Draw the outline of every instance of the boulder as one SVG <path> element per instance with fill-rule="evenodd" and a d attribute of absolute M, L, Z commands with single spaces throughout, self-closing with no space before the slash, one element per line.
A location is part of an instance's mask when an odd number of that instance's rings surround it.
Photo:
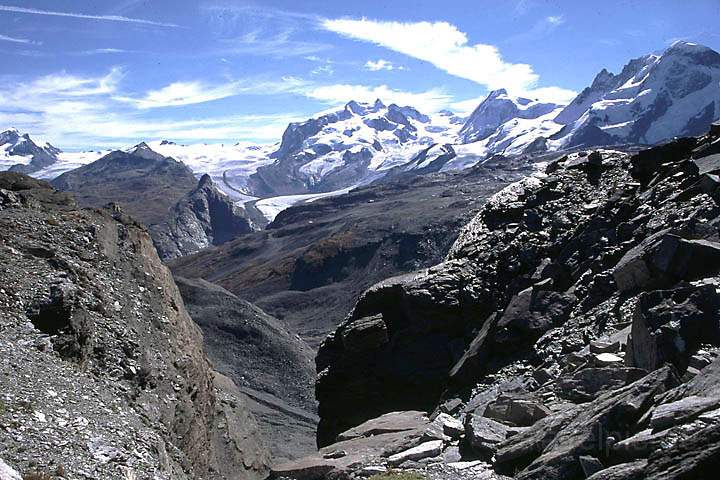
<path fill-rule="evenodd" d="M 270 475 L 270 478 L 290 478 L 298 480 L 318 480 L 326 478 L 329 473 L 336 470 L 336 466 L 330 460 L 317 456 L 309 456 L 303 458 L 272 467 Z"/>
<path fill-rule="evenodd" d="M 631 173 L 633 177 L 644 184 L 646 184 L 662 169 L 661 164 L 674 163 L 689 157 L 697 144 L 696 138 L 681 138 L 671 142 L 639 152 L 631 158 Z"/>
<path fill-rule="evenodd" d="M 657 431 L 666 429 L 675 425 L 685 423 L 699 416 L 706 411 L 717 409 L 720 405 L 720 397 L 689 396 L 673 402 L 662 404 L 653 409 L 651 416 L 650 424 L 653 430 Z"/>
<path fill-rule="evenodd" d="M 589 477 L 595 473 L 600 471 L 604 469 L 604 465 L 596 458 L 592 456 L 580 455 L 578 459 L 584 474 L 586 478 Z"/>
<path fill-rule="evenodd" d="M 590 342 L 589 348 L 590 352 L 595 354 L 608 353 L 616 353 L 620 351 L 620 342 L 618 341 L 611 342 L 607 341 L 595 340 Z"/>
<path fill-rule="evenodd" d="M 609 367 L 615 365 L 619 365 L 623 362 L 623 358 L 617 355 L 610 353 L 601 353 L 593 356 L 593 361 L 596 366 L 601 367 Z"/>
<path fill-rule="evenodd" d="M 626 253 L 614 268 L 613 275 L 617 286 L 620 291 L 626 291 L 673 283 L 682 280 L 696 280 L 720 271 L 720 244 L 705 240 L 689 240 L 664 232 L 649 237 L 637 246 Z"/>
<path fill-rule="evenodd" d="M 628 367 L 607 367 L 603 368 L 587 368 L 559 377 L 554 388 L 558 397 L 578 403 L 592 401 L 601 393 L 623 387 L 645 376 L 647 372 L 641 369 Z"/>
<path fill-rule="evenodd" d="M 720 306 L 720 298 L 713 285 L 682 287 L 671 290 L 661 290 L 640 294 L 634 313 L 631 334 L 626 360 L 627 365 L 649 370 L 654 370 L 669 361 L 683 372 L 688 366 L 690 357 L 697 351 L 702 343 L 720 345 L 720 324 L 718 318 L 718 310 Z"/>
<path fill-rule="evenodd" d="M 449 437 L 455 439 L 460 437 L 465 432 L 465 428 L 461 422 L 450 415 L 446 413 L 440 413 L 433 421 L 434 424 L 440 425 L 442 432 Z"/>
<path fill-rule="evenodd" d="M 388 337 L 387 326 L 383 320 L 382 314 L 366 317 L 355 320 L 346 326 L 341 332 L 343 345 L 347 351 L 367 351 L 375 349 L 381 346 L 389 341 Z"/>
<path fill-rule="evenodd" d="M 443 444 L 443 440 L 434 440 L 425 442 L 417 446 L 388 457 L 388 464 L 394 466 L 399 465 L 407 461 L 415 461 L 427 458 L 436 457 L 442 453 Z"/>
<path fill-rule="evenodd" d="M 523 469 L 542 453 L 560 431 L 564 429 L 580 412 L 580 407 L 573 406 L 564 409 L 540 420 L 528 429 L 520 432 L 516 435 L 509 438 L 499 445 L 495 458 L 494 469 L 500 473 L 510 475 Z"/>
<path fill-rule="evenodd" d="M 595 473 L 587 478 L 587 480 L 645 480 L 645 468 L 648 463 L 644 459 L 639 461 L 631 462 L 612 466 L 608 468 Z"/>
<path fill-rule="evenodd" d="M 487 406 L 483 416 L 516 426 L 530 426 L 539 420 L 549 415 L 550 410 L 539 401 L 531 398 L 525 398 L 508 395 L 502 395 Z"/>
<path fill-rule="evenodd" d="M 506 439 L 509 427 L 492 419 L 476 414 L 472 414 L 467 417 L 465 427 L 466 439 L 470 446 L 479 454 L 490 456 L 494 454 L 498 449 L 498 445 Z"/>
<path fill-rule="evenodd" d="M 692 162 L 697 171 L 699 175 L 711 174 L 720 172 L 720 153 L 715 154 L 693 159 Z"/>
<path fill-rule="evenodd" d="M 552 328 L 562 324 L 567 317 L 575 301 L 575 297 L 573 296 L 548 290 L 545 285 L 548 279 L 522 291 L 512 298 L 497 323 L 494 341 L 502 347 L 511 345 L 516 349 L 518 344 L 532 344 L 546 332 Z"/>
<path fill-rule="evenodd" d="M 569 480 L 585 478 L 578 456 L 589 455 L 599 458 L 606 457 L 608 438 L 624 431 L 641 417 L 656 397 L 678 384 L 678 380 L 671 367 L 664 367 L 621 389 L 603 394 L 591 403 L 585 404 L 544 449 L 541 455 L 516 476 L 517 479 L 558 478 Z"/>
<path fill-rule="evenodd" d="M 344 441 L 362 437 L 368 437 L 388 433 L 408 431 L 426 428 L 430 423 L 424 412 L 416 411 L 405 411 L 401 412 L 391 412 L 365 422 L 360 425 L 347 430 L 338 435 L 337 441 Z"/>
<path fill-rule="evenodd" d="M 698 431 L 689 437 L 673 444 L 669 447 L 665 447 L 657 450 L 651 454 L 648 460 L 644 478 L 650 480 L 681 479 L 705 479 L 716 478 L 720 467 L 720 423 L 713 423 Z"/>

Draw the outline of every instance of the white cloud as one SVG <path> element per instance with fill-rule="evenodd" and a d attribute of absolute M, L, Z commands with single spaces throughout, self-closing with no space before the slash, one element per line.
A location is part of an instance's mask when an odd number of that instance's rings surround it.
<path fill-rule="evenodd" d="M 369 20 L 364 18 L 360 20 L 349 19 L 325 20 L 321 23 L 324 28 L 350 38 L 370 42 L 430 63 L 450 74 L 476 82 L 491 89 L 500 88 L 516 91 L 524 91 L 534 86 L 538 79 L 531 66 L 526 64 L 515 64 L 504 61 L 497 48 L 491 45 L 481 44 L 469 45 L 466 34 L 447 22 L 423 22 L 409 23 Z"/>
<path fill-rule="evenodd" d="M 303 115 L 289 113 L 270 115 L 222 115 L 188 119 L 178 119 L 154 116 L 150 107 L 198 103 L 234 93 L 262 94 L 285 93 L 303 95 L 302 90 L 309 84 L 299 79 L 291 77 L 265 82 L 249 79 L 212 86 L 199 82 L 176 82 L 161 88 L 148 92 L 136 99 L 123 96 L 120 91 L 121 69 L 115 68 L 102 76 L 80 76 L 62 72 L 44 76 L 28 81 L 20 81 L 14 76 L 0 74 L 0 128 L 13 126 L 36 137 L 45 139 L 62 148 L 82 148 L 133 144 L 142 140 L 167 139 L 192 142 L 209 141 L 229 141 L 274 142 L 278 140 L 289 122 L 301 120 Z"/>
<path fill-rule="evenodd" d="M 0 35 L 0 41 L 4 41 L 13 43 L 26 44 L 38 45 L 42 45 L 42 42 L 38 41 L 36 41 L 24 38 L 13 37 L 1 34 Z"/>
<path fill-rule="evenodd" d="M 455 26 L 446 22 L 422 22 L 408 23 L 389 21 L 376 21 L 363 18 L 359 20 L 355 19 L 325 19 L 320 23 L 325 29 L 353 39 L 369 42 L 409 56 L 428 62 L 452 75 L 473 81 L 491 90 L 503 88 L 516 95 L 535 96 L 551 94 L 556 95 L 561 90 L 556 87 L 537 89 L 539 77 L 527 63 L 511 63 L 504 60 L 496 46 L 484 44 L 470 44 L 467 35 Z M 556 25 L 562 22 L 562 17 L 546 17 L 545 22 Z"/>
<path fill-rule="evenodd" d="M 556 15 L 554 16 L 550 16 L 546 17 L 546 19 L 547 23 L 554 26 L 558 26 L 564 23 L 565 21 L 563 16 L 561 15 Z"/>
<path fill-rule="evenodd" d="M 320 65 L 313 69 L 311 72 L 312 75 L 325 75 L 330 76 L 334 74 L 334 70 L 332 66 L 330 64 L 326 64 L 324 65 Z"/>
<path fill-rule="evenodd" d="M 385 85 L 371 87 L 371 86 L 347 84 L 336 84 L 305 88 L 301 93 L 308 97 L 333 105 L 338 105 L 346 103 L 350 100 L 355 100 L 361 102 L 372 102 L 377 98 L 387 104 L 394 103 L 403 106 L 407 105 L 415 107 L 424 112 L 434 112 L 445 108 L 448 104 L 451 97 L 442 91 L 437 89 L 416 93 L 393 89 Z"/>
<path fill-rule="evenodd" d="M 239 82 L 233 82 L 217 86 L 209 86 L 197 81 L 192 82 L 176 82 L 168 85 L 160 89 L 150 91 L 143 97 L 138 99 L 129 97 L 121 96 L 116 97 L 117 100 L 133 104 L 140 109 L 188 105 L 208 102 L 236 95 L 240 92 L 241 86 Z"/>
<path fill-rule="evenodd" d="M 365 69 L 372 71 L 389 70 L 387 71 L 398 70 L 404 70 L 404 67 L 395 65 L 391 62 L 383 59 L 380 59 L 376 61 L 369 60 L 364 64 Z"/>
<path fill-rule="evenodd" d="M 15 13 L 30 14 L 47 16 L 66 17 L 84 19 L 107 21 L 143 24 L 147 25 L 167 27 L 177 27 L 179 26 L 171 23 L 159 22 L 141 19 L 115 15 L 93 15 L 78 13 L 43 10 L 32 8 L 18 7 L 14 6 L 0 5 L 0 11 Z"/>

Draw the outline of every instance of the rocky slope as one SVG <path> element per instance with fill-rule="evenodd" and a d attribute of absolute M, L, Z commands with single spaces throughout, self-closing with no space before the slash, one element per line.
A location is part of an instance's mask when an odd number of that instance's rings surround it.
<path fill-rule="evenodd" d="M 436 263 L 444 257 L 461 228 L 475 213 L 488 197 L 510 182 L 520 178 L 531 170 L 476 169 L 463 172 L 400 178 L 354 190 L 345 195 L 321 199 L 284 210 L 266 230 L 242 236 L 221 246 L 172 261 L 171 267 L 176 275 L 191 278 L 201 277 L 218 284 L 242 298 L 251 301 L 286 324 L 314 347 L 338 325 L 364 289 L 383 278 Z"/>
<path fill-rule="evenodd" d="M 192 280 L 176 277 L 176 281 L 190 316 L 203 330 L 205 350 L 216 369 L 233 380 L 248 398 L 248 406 L 257 419 L 264 438 L 267 442 L 274 462 L 300 457 L 313 451 L 315 446 L 314 432 L 318 421 L 313 391 L 315 375 L 313 351 L 284 325 L 255 306 L 239 298 L 221 287 L 200 279 Z"/>
<path fill-rule="evenodd" d="M 201 331 L 190 319 L 168 269 L 162 264 L 146 231 L 119 210 L 79 210 L 70 194 L 54 191 L 47 183 L 14 173 L 0 173 L 0 339 L 0 458 L 29 478 L 164 478 L 171 479 L 224 478 L 261 479 L 265 474 L 269 459 L 254 420 L 233 382 L 212 370 L 203 352 Z"/>
<path fill-rule="evenodd" d="M 0 170 L 8 169 L 15 172 L 30 174 L 37 172 L 52 165 L 58 161 L 58 155 L 61 151 L 48 143 L 38 145 L 32 140 L 28 134 L 21 134 L 18 130 L 13 128 L 0 133 Z"/>
<path fill-rule="evenodd" d="M 720 359 L 716 359 L 720 342 L 720 179 L 720 126 L 715 126 L 707 137 L 682 139 L 632 155 L 607 150 L 566 156 L 547 166 L 547 175 L 523 180 L 497 194 L 464 230 L 443 264 L 382 282 L 365 292 L 346 321 L 324 342 L 317 357 L 320 423 L 318 438 L 321 454 L 275 469 L 288 477 L 312 471 L 321 477 L 335 471 L 394 467 L 424 470 L 430 477 L 451 478 L 469 469 L 476 475 L 505 476 L 524 479 L 705 478 L 720 466 L 716 441 L 720 420 Z M 418 410 L 433 414 L 407 427 L 409 413 L 371 419 L 395 410 Z M 394 433 L 395 440 L 378 449 L 379 436 Z M 375 448 L 367 445 L 373 431 Z"/>
<path fill-rule="evenodd" d="M 212 245 L 220 245 L 242 234 L 251 232 L 253 230 L 243 211 L 232 202 L 229 197 L 219 191 L 209 175 L 205 174 L 201 178 L 197 186 L 178 201 L 166 220 L 151 227 L 151 233 L 161 259 L 174 258 L 189 254 Z"/>
<path fill-rule="evenodd" d="M 156 153 L 143 143 L 127 152 L 123 151 L 115 151 L 87 165 L 65 173 L 50 182 L 56 189 L 72 192 L 82 207 L 102 207 L 112 202 L 120 205 L 127 213 L 147 226 L 151 226 L 165 221 L 171 209 L 189 192 L 197 186 L 197 181 L 190 169 L 182 163 Z"/>

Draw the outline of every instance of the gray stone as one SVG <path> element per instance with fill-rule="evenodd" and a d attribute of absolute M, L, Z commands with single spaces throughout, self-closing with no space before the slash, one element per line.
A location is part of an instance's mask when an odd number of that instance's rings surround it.
<path fill-rule="evenodd" d="M 600 471 L 590 476 L 587 480 L 645 480 L 645 468 L 648 463 L 644 459 L 639 461 L 631 462 L 612 466 L 606 469 Z"/>
<path fill-rule="evenodd" d="M 369 420 L 358 426 L 341 433 L 337 437 L 337 441 L 344 441 L 362 437 L 368 437 L 388 433 L 410 431 L 420 429 L 425 429 L 430 423 L 424 412 L 416 411 L 405 411 L 401 412 L 391 412 L 374 419 Z"/>
<path fill-rule="evenodd" d="M 589 477 L 595 473 L 600 471 L 604 469 L 604 465 L 596 458 L 591 456 L 583 455 L 579 455 L 578 459 L 582 469 L 585 477 Z"/>
<path fill-rule="evenodd" d="M 425 458 L 439 456 L 442 452 L 443 444 L 443 440 L 433 440 L 431 441 L 425 442 L 417 446 L 399 453 L 392 455 L 388 458 L 388 464 L 397 466 L 407 461 L 417 461 Z"/>
<path fill-rule="evenodd" d="M 516 426 L 530 426 L 550 413 L 550 410 L 537 400 L 505 395 L 503 395 L 486 407 L 484 412 L 484 416 Z"/>
<path fill-rule="evenodd" d="M 620 342 L 618 341 L 612 342 L 597 340 L 590 342 L 590 352 L 595 354 L 608 353 L 616 353 L 620 351 Z"/>
<path fill-rule="evenodd" d="M 469 444 L 479 453 L 486 455 L 492 455 L 497 451 L 498 445 L 506 439 L 509 427 L 489 418 L 474 414 L 467 417 L 465 428 L 466 438 Z"/>
<path fill-rule="evenodd" d="M 569 374 L 563 375 L 556 380 L 555 391 L 559 397 L 576 402 L 587 402 L 594 399 L 603 392 L 623 387 L 643 377 L 647 372 L 641 369 L 625 367 L 608 367 L 604 368 L 585 368 Z"/>
<path fill-rule="evenodd" d="M 375 349 L 385 344 L 389 341 L 388 337 L 387 326 L 383 320 L 382 314 L 373 316 L 360 318 L 347 325 L 342 331 L 342 339 L 344 347 L 349 351 L 367 351 Z"/>
<path fill-rule="evenodd" d="M 685 423 L 705 412 L 717 408 L 720 404 L 720 398 L 716 397 L 689 396 L 673 402 L 662 404 L 653 409 L 651 419 L 651 427 L 655 430 L 663 430 L 675 425 Z"/>

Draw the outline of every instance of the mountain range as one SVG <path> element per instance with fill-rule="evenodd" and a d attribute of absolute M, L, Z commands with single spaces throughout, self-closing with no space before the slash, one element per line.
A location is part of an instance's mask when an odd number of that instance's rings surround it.
<path fill-rule="evenodd" d="M 164 139 L 104 152 L 65 152 L 13 129 L 0 134 L 0 173 L 0 356 L 0 445 L 0 479 L 90 478 L 325 479 L 402 477 L 435 480 L 480 478 L 580 480 L 714 478 L 720 463 L 720 122 L 720 53 L 680 41 L 663 51 L 632 60 L 616 75 L 604 70 L 567 106 L 513 95 L 506 89 L 493 90 L 466 119 L 447 110 L 427 115 L 408 105 L 353 102 L 288 126 L 276 145 L 181 145 Z"/>
<path fill-rule="evenodd" d="M 685 42 L 677 42 L 664 51 L 633 59 L 617 75 L 604 70 L 568 106 L 513 96 L 503 89 L 492 91 L 466 119 L 446 110 L 429 116 L 410 106 L 386 105 L 379 99 L 370 104 L 349 101 L 343 108 L 323 113 L 304 122 L 290 123 L 278 144 L 270 145 L 182 145 L 167 141 L 153 141 L 141 145 L 161 156 L 171 157 L 183 163 L 198 178 L 207 173 L 217 188 L 245 209 L 255 228 L 261 228 L 288 206 L 346 192 L 351 188 L 370 183 L 383 177 L 463 169 L 481 163 L 531 164 L 544 153 L 597 146 L 633 146 L 654 144 L 678 136 L 699 134 L 720 115 L 720 54 L 707 47 Z M 119 158 L 117 153 L 105 152 L 65 153 L 47 143 L 39 143 L 13 129 L 0 134 L 0 167 L 51 179 L 87 163 Z M 124 152 L 138 150 L 135 145 Z"/>

